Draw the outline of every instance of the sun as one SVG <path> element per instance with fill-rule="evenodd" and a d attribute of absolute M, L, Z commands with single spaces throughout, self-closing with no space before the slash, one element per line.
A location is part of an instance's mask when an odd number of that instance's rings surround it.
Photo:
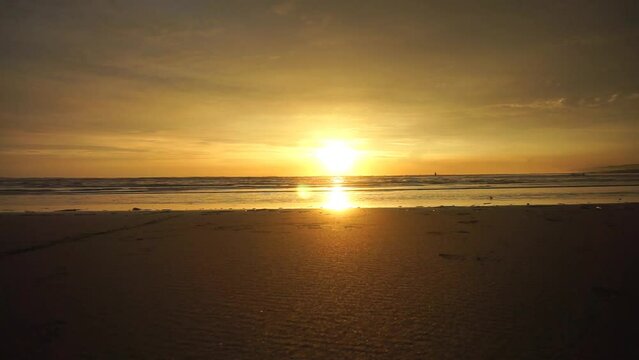
<path fill-rule="evenodd" d="M 327 171 L 332 175 L 342 175 L 351 171 L 357 158 L 357 152 L 350 147 L 343 141 L 331 140 L 332 141 L 327 141 L 324 147 L 317 150 L 316 155 Z"/>

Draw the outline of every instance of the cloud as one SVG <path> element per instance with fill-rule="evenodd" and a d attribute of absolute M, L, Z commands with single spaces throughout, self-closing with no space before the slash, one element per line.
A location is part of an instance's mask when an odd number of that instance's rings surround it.
<path fill-rule="evenodd" d="M 20 131 L 27 134 L 8 144 L 15 149 L 66 153 L 72 163 L 73 151 L 145 159 L 153 146 L 164 149 L 156 155 L 172 158 L 171 148 L 185 155 L 234 158 L 231 149 L 253 149 L 250 157 L 259 158 L 260 152 L 309 144 L 320 137 L 341 135 L 359 139 L 381 154 L 406 154 L 407 162 L 425 152 L 447 152 L 451 144 L 463 144 L 458 155 L 481 148 L 488 157 L 522 143 L 532 157 L 542 149 L 563 146 L 574 153 L 593 147 L 605 154 L 616 150 L 595 133 L 605 128 L 618 143 L 629 144 L 628 135 L 636 133 L 639 63 L 638 23 L 631 21 L 639 12 L 637 3 L 557 1 L 477 3 L 470 1 L 372 1 L 363 6 L 356 1 L 162 1 L 116 2 L 11 2 L 0 15 L 0 136 Z M 552 136 L 527 138 L 528 133 L 542 134 L 552 128 Z M 47 142 L 37 134 L 46 134 L 56 141 Z M 633 158 L 639 152 L 627 151 L 626 157 Z"/>
<path fill-rule="evenodd" d="M 490 106 L 496 108 L 542 110 L 548 110 L 565 109 L 571 107 L 579 107 L 592 108 L 612 105 L 612 104 L 624 99 L 633 99 L 635 94 L 631 94 L 624 96 L 619 93 L 612 93 L 614 94 L 590 97 L 572 98 L 562 97 L 554 99 L 538 100 L 522 103 L 509 103 L 499 104 Z"/>
<path fill-rule="evenodd" d="M 290 0 L 286 1 L 284 1 L 277 3 L 271 7 L 272 12 L 278 15 L 282 16 L 291 14 L 295 9 L 296 7 L 296 1 Z"/>
<path fill-rule="evenodd" d="M 540 109 L 544 110 L 561 108 L 566 107 L 567 99 L 562 97 L 562 98 L 546 100 L 538 100 L 526 103 L 511 103 L 494 105 L 493 107 L 502 108 L 525 109 Z"/>
<path fill-rule="evenodd" d="M 151 151 L 150 149 L 129 148 L 100 145 L 77 145 L 55 144 L 22 144 L 4 145 L 0 144 L 0 153 L 32 153 L 36 152 L 41 153 L 52 153 L 67 152 L 72 153 L 85 152 L 89 152 L 93 153 L 98 152 L 113 154 L 111 153 L 139 153 Z"/>

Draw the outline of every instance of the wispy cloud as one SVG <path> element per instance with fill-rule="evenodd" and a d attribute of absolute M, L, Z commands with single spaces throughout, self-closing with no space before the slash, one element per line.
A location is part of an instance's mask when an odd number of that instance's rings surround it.
<path fill-rule="evenodd" d="M 556 109 L 566 107 L 567 99 L 562 97 L 562 98 L 543 100 L 536 100 L 531 102 L 519 103 L 506 103 L 502 104 L 492 105 L 492 107 L 500 108 L 523 109 L 543 109 L 541 110 L 550 109 Z"/>
<path fill-rule="evenodd" d="M 282 1 L 277 3 L 271 7 L 271 11 L 276 14 L 282 16 L 291 14 L 295 9 L 296 7 L 296 1 L 292 0 L 288 0 L 286 1 Z"/>

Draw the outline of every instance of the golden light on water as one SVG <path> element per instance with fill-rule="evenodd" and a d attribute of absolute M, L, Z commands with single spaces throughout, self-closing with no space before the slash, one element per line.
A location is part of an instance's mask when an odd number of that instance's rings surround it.
<path fill-rule="evenodd" d="M 355 162 L 358 156 L 357 152 L 349 146 L 346 142 L 337 140 L 326 141 L 326 145 L 316 151 L 316 156 L 320 161 L 327 172 L 331 175 L 340 175 L 352 171 Z"/>
<path fill-rule="evenodd" d="M 302 199 L 307 199 L 311 198 L 312 194 L 311 189 L 308 187 L 304 185 L 301 184 L 297 186 L 297 191 L 298 197 L 300 197 Z"/>
<path fill-rule="evenodd" d="M 341 211 L 350 208 L 354 207 L 349 198 L 347 191 L 340 186 L 333 186 L 327 194 L 326 196 L 326 200 L 323 206 L 324 208 L 337 211 Z"/>
<path fill-rule="evenodd" d="M 339 185 L 343 180 L 340 178 L 335 178 L 331 181 L 333 185 L 325 191 L 314 191 L 310 187 L 301 184 L 297 186 L 297 196 L 301 199 L 305 201 L 311 200 L 312 201 L 316 194 L 321 194 L 324 202 L 320 203 L 322 208 L 330 210 L 339 211 L 355 207 L 351 200 L 347 189 Z"/>

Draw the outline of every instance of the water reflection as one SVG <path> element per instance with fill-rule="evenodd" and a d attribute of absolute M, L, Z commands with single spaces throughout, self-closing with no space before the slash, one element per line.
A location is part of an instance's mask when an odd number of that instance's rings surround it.
<path fill-rule="evenodd" d="M 344 180 L 340 177 L 333 177 L 326 183 L 319 187 L 314 187 L 313 185 L 299 184 L 297 185 L 296 192 L 298 201 L 297 204 L 306 207 L 319 207 L 331 210 L 340 211 L 351 208 L 354 208 L 355 206 L 351 198 L 351 194 L 348 187 L 344 187 L 343 184 Z"/>
<path fill-rule="evenodd" d="M 310 198 L 312 197 L 312 193 L 311 189 L 308 186 L 301 184 L 297 186 L 297 193 L 298 197 L 305 200 Z"/>
<path fill-rule="evenodd" d="M 334 185 L 326 194 L 326 198 L 323 207 L 327 209 L 339 211 L 354 207 L 349 198 L 349 195 L 347 191 L 339 185 Z"/>

